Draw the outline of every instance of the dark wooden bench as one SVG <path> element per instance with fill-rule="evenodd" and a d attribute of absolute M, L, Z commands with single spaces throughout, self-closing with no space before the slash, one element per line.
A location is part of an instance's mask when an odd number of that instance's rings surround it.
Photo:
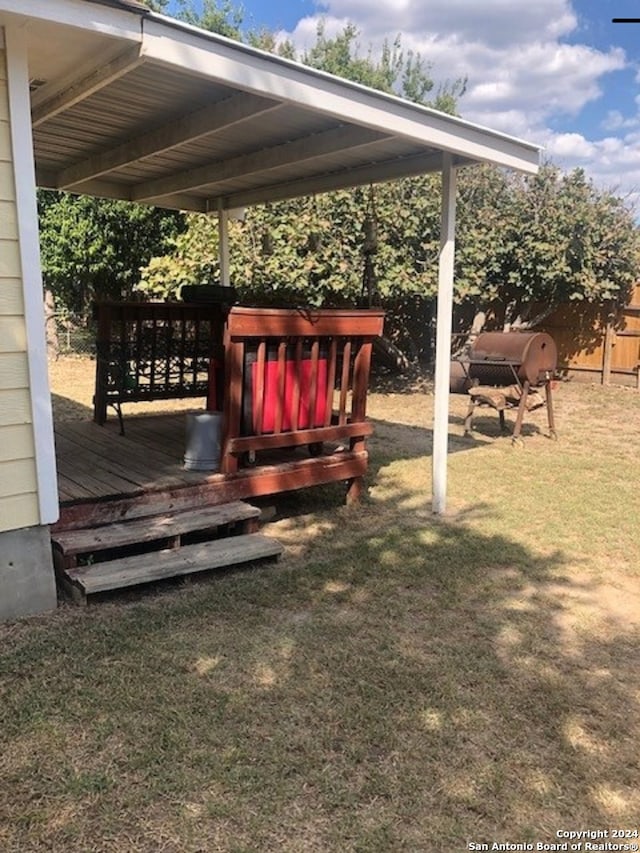
<path fill-rule="evenodd" d="M 215 370 L 221 370 L 223 355 L 223 329 L 227 308 L 223 304 L 167 302 L 163 303 L 139 302 L 103 302 L 96 305 L 97 325 L 96 374 L 94 400 L 94 420 L 101 425 L 107 420 L 107 407 L 112 406 L 118 415 L 123 434 L 122 403 L 197 397 L 206 399 L 210 393 L 219 394 L 219 399 L 209 401 L 214 408 L 222 404 L 221 376 L 217 387 L 215 381 Z"/>

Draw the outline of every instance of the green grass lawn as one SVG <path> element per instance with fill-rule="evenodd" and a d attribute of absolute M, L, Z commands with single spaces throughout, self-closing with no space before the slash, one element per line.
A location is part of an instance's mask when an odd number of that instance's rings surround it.
<path fill-rule="evenodd" d="M 557 843 L 556 830 L 637 829 L 640 817 L 640 393 L 563 383 L 556 391 L 558 442 L 544 438 L 544 413 L 526 417 L 524 449 L 497 435 L 497 417 L 480 416 L 473 438 L 462 437 L 463 398 L 452 399 L 449 514 L 438 520 L 430 514 L 431 395 L 417 388 L 373 393 L 369 411 L 375 422 L 368 496 L 360 508 L 342 508 L 338 487 L 320 488 L 277 502 L 278 517 L 264 529 L 286 545 L 281 562 L 110 598 L 79 609 L 67 604 L 49 616 L 0 627 L 0 851 L 14 851 L 189 851 L 464 851 L 473 843 Z"/>

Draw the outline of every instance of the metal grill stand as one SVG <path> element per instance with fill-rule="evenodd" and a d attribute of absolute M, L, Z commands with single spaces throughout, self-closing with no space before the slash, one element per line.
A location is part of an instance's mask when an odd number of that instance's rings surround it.
<path fill-rule="evenodd" d="M 549 437 L 555 440 L 557 436 L 554 417 L 552 394 L 552 383 L 556 373 L 557 352 L 553 340 L 545 333 L 484 333 L 478 337 L 467 358 L 459 361 L 471 386 L 468 390 L 470 400 L 464 424 L 465 435 L 471 433 L 473 416 L 476 406 L 490 406 L 498 412 L 501 431 L 506 434 L 505 410 L 517 407 L 516 420 L 512 435 L 512 444 L 522 445 L 521 433 L 525 412 L 545 406 L 547 410 Z"/>

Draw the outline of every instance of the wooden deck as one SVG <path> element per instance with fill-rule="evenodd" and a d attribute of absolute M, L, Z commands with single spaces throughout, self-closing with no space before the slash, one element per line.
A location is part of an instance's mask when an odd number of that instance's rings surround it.
<path fill-rule="evenodd" d="M 92 421 L 73 421 L 58 423 L 55 428 L 60 511 L 60 519 L 54 529 L 60 530 L 143 517 L 151 511 L 166 512 L 191 507 L 198 502 L 213 505 L 278 493 L 334 481 L 349 481 L 364 475 L 367 465 L 367 451 L 330 448 L 322 456 L 311 458 L 306 448 L 297 448 L 264 454 L 258 465 L 229 474 L 189 471 L 183 467 L 186 429 L 185 411 L 175 414 L 128 416 L 125 420 L 126 435 L 120 435 L 117 419 L 113 418 L 101 426 Z"/>
<path fill-rule="evenodd" d="M 110 419 L 103 427 L 91 421 L 72 421 L 56 424 L 55 431 L 59 497 L 61 505 L 83 501 L 135 495 L 151 490 L 176 488 L 206 482 L 207 472 L 186 471 L 183 467 L 183 459 L 185 439 L 185 412 L 166 415 L 136 416 L 126 418 L 126 434 L 121 436 L 117 419 Z"/>

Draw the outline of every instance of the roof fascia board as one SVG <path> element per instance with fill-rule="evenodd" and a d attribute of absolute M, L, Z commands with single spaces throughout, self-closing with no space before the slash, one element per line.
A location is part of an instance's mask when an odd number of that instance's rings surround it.
<path fill-rule="evenodd" d="M 141 26 L 142 14 L 96 3 L 88 3 L 83 0 L 13 0 L 0 0 L 0 20 L 7 14 L 40 21 L 49 24 L 54 23 L 91 31 L 120 38 L 139 41 L 141 37 Z"/>
<path fill-rule="evenodd" d="M 466 157 L 535 174 L 539 164 L 539 146 L 473 125 L 460 119 L 320 73 L 220 37 L 216 38 L 192 29 L 167 24 L 166 20 L 151 16 L 143 20 L 143 53 L 151 60 L 165 66 L 171 66 L 242 89 L 278 99 L 314 111 L 332 115 L 339 120 L 363 125 L 414 140 L 426 145 Z"/>

